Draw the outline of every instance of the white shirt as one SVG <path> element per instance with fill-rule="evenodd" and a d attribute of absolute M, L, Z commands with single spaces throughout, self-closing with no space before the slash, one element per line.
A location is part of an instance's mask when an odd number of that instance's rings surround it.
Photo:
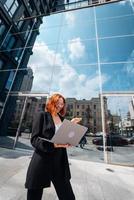
<path fill-rule="evenodd" d="M 59 129 L 62 124 L 63 123 L 57 123 L 59 124 L 55 124 L 55 133 L 56 133 L 58 129 Z"/>

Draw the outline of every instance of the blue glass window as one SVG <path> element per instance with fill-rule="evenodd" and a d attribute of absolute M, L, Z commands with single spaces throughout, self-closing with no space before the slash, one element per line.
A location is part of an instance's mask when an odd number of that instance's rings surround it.
<path fill-rule="evenodd" d="M 0 68 L 1 70 L 3 66 L 3 62 L 0 58 Z"/>
<path fill-rule="evenodd" d="M 24 21 L 21 19 L 24 19 L 25 18 L 24 13 L 20 18 L 19 20 L 22 20 L 17 22 L 17 27 L 20 29 L 21 28 Z"/>
<path fill-rule="evenodd" d="M 8 78 L 5 88 L 9 90 L 12 83 L 15 72 L 13 71 L 11 71 Z"/>
<path fill-rule="evenodd" d="M 7 0 L 4 5 L 8 12 L 11 17 L 12 17 L 15 12 L 17 9 L 19 5 L 18 2 L 18 0 Z"/>
<path fill-rule="evenodd" d="M 8 49 L 9 50 L 12 48 L 15 42 L 15 37 L 10 34 L 12 33 L 9 33 L 6 38 L 5 43 L 4 41 L 3 47 Z"/>
<path fill-rule="evenodd" d="M 6 28 L 1 19 L 0 20 L 0 35 L 1 37 L 4 32 Z"/>
<path fill-rule="evenodd" d="M 24 37 L 26 39 L 28 37 L 31 27 L 32 26 L 28 25 L 27 30 Z"/>
<path fill-rule="evenodd" d="M 21 55 L 22 51 L 22 49 L 18 49 L 15 55 L 15 60 L 18 61 Z"/>
<path fill-rule="evenodd" d="M 13 15 L 17 9 L 19 5 L 18 6 L 18 2 L 19 1 L 15 0 L 13 5 L 12 6 L 10 10 L 11 15 Z"/>
<path fill-rule="evenodd" d="M 5 47 L 5 49 L 11 37 L 11 33 L 9 33 L 6 37 L 5 41 L 4 42 L 3 47 Z"/>
<path fill-rule="evenodd" d="M 8 44 L 7 49 L 9 49 L 10 50 L 13 46 L 15 42 L 15 37 L 11 36 L 10 40 Z"/>
<path fill-rule="evenodd" d="M 7 0 L 5 3 L 5 7 L 8 9 L 10 9 L 13 3 L 13 0 Z"/>

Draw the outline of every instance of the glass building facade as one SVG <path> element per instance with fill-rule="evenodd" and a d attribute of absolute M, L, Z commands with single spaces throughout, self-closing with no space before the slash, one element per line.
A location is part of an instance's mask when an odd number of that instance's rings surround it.
<path fill-rule="evenodd" d="M 68 151 L 69 155 L 77 159 L 87 160 L 101 162 L 106 162 L 125 165 L 134 165 L 133 153 L 134 147 L 134 85 L 133 81 L 134 77 L 134 0 L 129 0 L 111 3 L 107 3 L 99 6 L 93 5 L 91 7 L 59 13 L 42 18 L 38 18 L 27 19 L 27 12 L 21 12 L 15 20 L 15 24 L 8 26 L 4 24 L 9 22 L 3 13 L 0 22 L 0 42 L 1 46 L 0 55 L 0 110 L 1 114 L 0 129 L 0 146 L 15 148 L 32 149 L 30 142 L 30 137 L 34 113 L 44 109 L 47 98 L 53 93 L 58 92 L 62 94 L 66 97 L 67 105 L 67 112 L 66 117 L 70 119 L 75 116 L 82 117 L 82 123 L 89 128 L 86 134 L 87 144 L 83 147 L 74 147 Z M 20 13 L 17 8 L 19 1 L 13 1 L 13 5 L 10 1 L 6 1 L 3 5 L 3 9 L 8 10 L 8 19 L 16 12 Z M 59 7 L 63 10 L 68 9 L 67 4 L 63 5 L 63 1 L 58 1 L 61 3 Z M 45 12 L 48 8 L 48 4 L 45 9 L 38 13 L 34 12 L 35 17 Z M 32 14 L 33 6 L 30 1 L 27 7 Z M 55 12 L 54 8 L 58 11 L 58 7 L 51 7 L 52 12 Z M 88 1 L 80 1 L 86 4 Z M 54 5 L 58 6 L 56 0 Z"/>
<path fill-rule="evenodd" d="M 32 54 L 32 48 L 35 42 L 36 38 L 39 33 L 39 28 L 42 23 L 42 17 L 35 17 L 41 15 L 48 15 L 52 9 L 52 5 L 53 1 L 43 3 L 42 1 L 37 1 L 39 2 L 28 0 L 24 1 L 16 0 L 1 0 L 0 3 L 0 136 L 4 138 L 0 141 L 5 147 L 5 143 L 8 147 L 12 147 L 14 142 L 14 138 L 10 140 L 11 142 L 7 142 L 7 137 L 5 141 L 5 136 L 15 136 L 18 127 L 18 123 L 14 122 L 12 127 L 12 118 L 14 114 L 17 104 L 17 96 L 14 94 L 20 91 L 27 92 L 31 91 L 33 79 L 33 70 L 27 66 L 29 59 Z M 14 96 L 11 96 L 12 92 Z"/>

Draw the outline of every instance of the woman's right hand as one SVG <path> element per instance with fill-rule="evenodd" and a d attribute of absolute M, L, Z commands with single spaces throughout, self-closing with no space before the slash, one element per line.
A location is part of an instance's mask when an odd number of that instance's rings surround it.
<path fill-rule="evenodd" d="M 69 144 L 55 144 L 54 142 L 54 147 L 57 148 L 67 148 L 72 146 Z"/>

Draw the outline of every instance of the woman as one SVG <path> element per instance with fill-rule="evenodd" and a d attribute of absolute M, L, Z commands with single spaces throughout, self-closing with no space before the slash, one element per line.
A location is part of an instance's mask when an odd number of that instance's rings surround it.
<path fill-rule="evenodd" d="M 41 200 L 43 192 L 43 188 L 50 187 L 51 181 L 54 186 L 59 199 L 60 200 L 75 200 L 75 198 L 70 182 L 71 175 L 70 172 L 66 148 L 71 146 L 68 144 L 53 144 L 43 140 L 39 137 L 43 137 L 47 139 L 51 139 L 61 125 L 64 118 L 65 112 L 65 100 L 63 96 L 59 94 L 54 94 L 49 100 L 46 105 L 46 112 L 42 112 L 37 115 L 33 124 L 33 129 L 31 139 L 31 143 L 35 150 L 30 163 L 27 173 L 26 181 L 25 186 L 28 190 L 27 195 L 27 200 Z M 81 119 L 79 118 L 73 118 L 75 119 L 70 120 L 77 124 Z"/>

